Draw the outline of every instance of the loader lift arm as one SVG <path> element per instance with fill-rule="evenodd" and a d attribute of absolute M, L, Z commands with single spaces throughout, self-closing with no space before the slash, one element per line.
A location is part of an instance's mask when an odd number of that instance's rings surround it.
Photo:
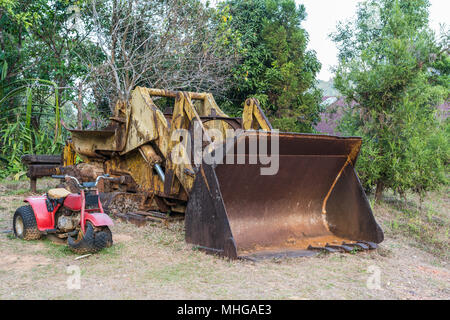
<path fill-rule="evenodd" d="M 260 129 L 266 131 L 271 131 L 273 130 L 272 126 L 259 105 L 259 101 L 255 98 L 248 98 L 245 102 L 244 106 L 243 117 L 243 130 L 255 130 Z"/>

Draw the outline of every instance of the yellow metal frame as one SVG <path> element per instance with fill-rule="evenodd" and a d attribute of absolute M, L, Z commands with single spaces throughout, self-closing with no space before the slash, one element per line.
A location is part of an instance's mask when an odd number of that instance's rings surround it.
<path fill-rule="evenodd" d="M 116 104 L 114 116 L 110 118 L 111 124 L 103 130 L 90 131 L 72 130 L 72 141 L 64 148 L 64 166 L 75 164 L 75 152 L 88 162 L 101 165 L 106 172 L 115 175 L 129 174 L 135 180 L 139 189 L 148 192 L 164 197 L 179 199 L 181 193 L 188 194 L 192 188 L 195 176 L 195 172 L 185 148 L 174 149 L 178 146 L 185 146 L 189 141 L 171 140 L 176 134 L 177 130 L 189 130 L 193 122 L 197 120 L 202 129 L 205 140 L 211 142 L 206 130 L 211 128 L 218 129 L 223 133 L 231 126 L 222 120 L 211 120 L 203 124 L 201 117 L 215 115 L 222 118 L 229 118 L 218 106 L 210 93 L 183 92 L 140 87 L 136 87 L 129 102 L 120 101 Z M 246 99 L 244 106 L 242 122 L 242 130 L 272 130 L 270 123 L 265 116 L 256 98 Z M 174 108 L 170 123 L 153 101 L 153 97 L 170 97 L 175 99 Z M 163 182 L 153 169 L 155 163 L 165 168 L 165 181 Z M 173 160 L 174 155 L 185 160 L 181 163 Z"/>

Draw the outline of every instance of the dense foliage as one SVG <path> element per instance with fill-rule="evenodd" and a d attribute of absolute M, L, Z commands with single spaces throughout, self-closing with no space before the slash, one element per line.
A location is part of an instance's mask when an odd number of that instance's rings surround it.
<path fill-rule="evenodd" d="M 229 27 L 228 11 L 209 7 L 199 0 L 140 1 L 106 0 L 0 0 L 0 171 L 0 178 L 12 174 L 23 174 L 23 167 L 20 161 L 21 155 L 28 153 L 61 153 L 61 144 L 68 132 L 61 129 L 61 119 L 68 127 L 91 128 L 103 126 L 118 99 L 127 99 L 132 89 L 138 85 L 153 87 L 199 91 L 211 91 L 219 95 L 226 89 L 223 83 L 230 75 L 230 69 L 239 59 L 239 40 Z"/>
<path fill-rule="evenodd" d="M 335 86 L 347 99 L 350 111 L 341 125 L 341 131 L 351 135 L 359 135 L 363 137 L 364 143 L 357 169 L 368 191 L 376 185 L 376 198 L 380 199 L 385 188 L 390 188 L 402 195 L 407 191 L 413 191 L 422 195 L 446 182 L 446 167 L 449 157 L 448 121 L 444 122 L 437 113 L 436 106 L 449 98 L 448 65 L 448 41 L 443 41 L 440 45 L 428 27 L 428 0 L 369 0 L 359 5 L 356 19 L 348 24 L 340 24 L 332 36 L 339 49 L 340 63 L 336 72 Z M 349 106 L 353 100 L 354 106 Z"/>
<path fill-rule="evenodd" d="M 38 71 L 40 66 L 51 66 L 50 60 L 52 56 L 43 46 L 40 56 L 35 52 L 36 48 L 32 44 L 35 30 L 32 26 L 47 20 L 44 10 L 39 14 L 29 6 L 32 4 L 37 5 L 39 1 L 23 1 L 8 0 L 0 2 L 0 67 L 0 178 L 13 173 L 17 178 L 24 173 L 20 158 L 23 153 L 59 153 L 61 149 L 60 102 L 59 86 L 48 77 L 48 73 Z M 56 66 L 55 71 L 60 69 Z"/>
<path fill-rule="evenodd" d="M 320 119 L 320 112 L 321 92 L 316 87 L 316 76 L 322 66 L 316 58 L 315 52 L 307 50 L 308 34 L 301 26 L 301 22 L 305 19 L 306 13 L 303 5 L 297 6 L 294 0 L 227 0 L 221 5 L 228 8 L 232 19 L 230 27 L 239 34 L 243 47 L 242 60 L 233 70 L 233 76 L 228 93 L 228 108 L 233 113 L 238 114 L 244 100 L 251 96 L 257 97 L 260 101 L 273 126 L 283 131 L 302 132 L 313 132 L 313 127 Z"/>

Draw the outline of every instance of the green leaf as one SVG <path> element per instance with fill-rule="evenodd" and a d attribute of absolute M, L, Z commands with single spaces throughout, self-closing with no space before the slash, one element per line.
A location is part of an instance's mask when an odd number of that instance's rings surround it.
<path fill-rule="evenodd" d="M 5 79 L 7 75 L 8 68 L 8 64 L 7 61 L 4 61 L 2 68 L 1 77 L 1 81 L 5 80 Z"/>
<path fill-rule="evenodd" d="M 26 109 L 26 128 L 29 129 L 30 129 L 31 122 L 32 106 L 32 89 L 28 87 L 26 90 L 26 98 L 27 102 Z"/>

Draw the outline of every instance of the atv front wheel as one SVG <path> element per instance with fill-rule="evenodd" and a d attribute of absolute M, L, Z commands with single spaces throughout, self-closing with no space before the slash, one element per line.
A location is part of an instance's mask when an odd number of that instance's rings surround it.
<path fill-rule="evenodd" d="M 32 207 L 29 205 L 23 206 L 18 208 L 15 213 L 13 219 L 13 229 L 15 236 L 21 239 L 28 240 L 36 240 L 40 238 L 41 234 L 37 227 L 36 219 Z"/>
<path fill-rule="evenodd" d="M 84 237 L 80 231 L 76 239 L 69 236 L 68 241 L 69 248 L 75 253 L 80 254 L 95 253 L 107 247 L 111 247 L 113 243 L 111 231 L 108 227 L 101 227 L 100 230 L 95 230 L 94 226 L 89 222 L 87 222 Z"/>
<path fill-rule="evenodd" d="M 107 248 L 112 246 L 113 245 L 112 234 L 110 229 L 107 226 L 103 227 L 99 231 L 95 232 L 94 243 L 95 241 L 95 246 L 101 248 Z"/>

